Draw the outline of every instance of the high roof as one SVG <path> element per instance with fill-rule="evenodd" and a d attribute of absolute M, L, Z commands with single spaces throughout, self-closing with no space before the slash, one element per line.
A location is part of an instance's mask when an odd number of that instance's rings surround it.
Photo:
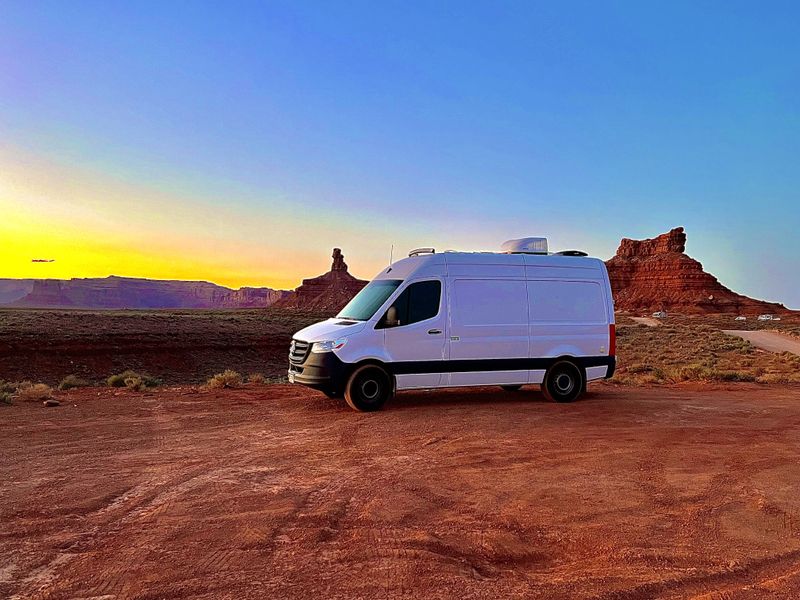
<path fill-rule="evenodd" d="M 447 251 L 443 253 L 423 254 L 399 260 L 383 270 L 375 277 L 381 279 L 404 279 L 436 275 L 463 273 L 471 271 L 488 276 L 497 276 L 520 277 L 524 276 L 526 267 L 541 267 L 599 272 L 604 268 L 604 263 L 599 258 L 555 255 L 513 254 L 490 252 L 461 252 Z"/>

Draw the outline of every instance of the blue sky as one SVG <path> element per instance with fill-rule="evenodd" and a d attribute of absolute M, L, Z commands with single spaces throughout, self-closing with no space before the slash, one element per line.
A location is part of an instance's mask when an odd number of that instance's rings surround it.
<path fill-rule="evenodd" d="M 734 290 L 800 307 L 800 7 L 794 3 L 685 2 L 534 3 L 68 2 L 0 2 L 0 168 L 14 175 L 2 205 L 34 219 L 62 204 L 66 214 L 88 207 L 109 223 L 120 248 L 82 251 L 74 275 L 101 274 L 94 268 L 144 275 L 155 260 L 138 249 L 151 244 L 141 227 L 180 240 L 170 247 L 203 278 L 226 282 L 292 284 L 325 268 L 332 245 L 342 246 L 355 273 L 368 278 L 385 260 L 392 242 L 400 253 L 415 245 L 495 250 L 505 238 L 546 234 L 555 248 L 582 248 L 607 259 L 622 237 L 650 237 L 679 225 L 687 227 L 687 252 Z M 120 253 L 112 266 L 91 261 L 92 252 Z M 152 274 L 169 277 L 169 265 L 159 263 Z"/>

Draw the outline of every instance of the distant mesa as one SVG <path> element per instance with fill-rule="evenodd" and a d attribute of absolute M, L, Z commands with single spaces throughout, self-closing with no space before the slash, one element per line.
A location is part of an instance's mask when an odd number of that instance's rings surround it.
<path fill-rule="evenodd" d="M 712 275 L 704 271 L 701 263 L 684 254 L 687 236 L 681 226 L 651 239 L 640 240 L 622 239 L 615 256 L 606 262 L 610 278 L 616 309 L 637 312 L 663 310 L 698 314 L 713 313 L 759 313 L 782 312 L 788 310 L 781 304 L 753 299 L 736 293 L 724 286 Z"/>
<path fill-rule="evenodd" d="M 313 278 L 303 280 L 302 285 L 277 302 L 275 306 L 328 312 L 334 314 L 346 305 L 368 282 L 355 277 L 348 272 L 348 268 L 340 248 L 334 248 L 332 255 L 332 264 L 329 272 Z"/>
<path fill-rule="evenodd" d="M 141 309 L 224 309 L 282 307 L 335 314 L 368 283 L 350 274 L 340 248 L 333 248 L 331 270 L 319 276 L 303 280 L 301 285 L 292 291 L 245 287 L 235 290 L 207 282 L 138 279 L 112 276 L 105 278 L 61 280 L 51 279 L 0 279 L 0 305 L 36 308 Z M 742 314 L 781 313 L 788 310 L 784 305 L 750 298 L 733 292 L 704 270 L 701 263 L 685 254 L 686 234 L 681 226 L 654 238 L 641 240 L 622 239 L 615 256 L 606 262 L 617 309 L 630 312 L 675 311 L 693 314 L 720 313 Z"/>
<path fill-rule="evenodd" d="M 289 292 L 267 288 L 256 288 L 244 287 L 236 290 L 203 281 L 184 281 L 156 280 L 110 276 L 112 277 L 62 280 L 52 279 L 22 280 L 0 279 L 0 303 L 17 307 L 42 308 L 127 309 L 203 309 L 262 308 L 272 305 Z"/>

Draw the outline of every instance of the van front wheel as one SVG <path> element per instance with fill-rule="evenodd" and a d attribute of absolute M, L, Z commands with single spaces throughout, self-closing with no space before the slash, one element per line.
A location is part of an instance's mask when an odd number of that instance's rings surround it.
<path fill-rule="evenodd" d="M 584 371 L 573 363 L 565 360 L 556 363 L 547 370 L 542 386 L 542 392 L 548 400 L 558 402 L 571 402 L 577 399 L 581 395 L 584 390 L 586 385 Z"/>
<path fill-rule="evenodd" d="M 392 381 L 388 373 L 380 367 L 373 365 L 365 365 L 355 370 L 348 380 L 345 390 L 345 400 L 352 408 L 358 411 L 378 411 L 392 395 Z"/>

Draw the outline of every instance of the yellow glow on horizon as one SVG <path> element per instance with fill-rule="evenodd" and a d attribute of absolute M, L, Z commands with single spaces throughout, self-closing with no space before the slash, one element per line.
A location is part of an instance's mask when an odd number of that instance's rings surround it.
<path fill-rule="evenodd" d="M 243 286 L 294 289 L 302 279 L 318 275 L 330 269 L 332 247 L 341 247 L 354 276 L 368 279 L 387 264 L 390 244 L 395 244 L 395 258 L 402 257 L 403 250 L 430 244 L 431 235 L 442 235 L 437 226 L 428 224 L 426 232 L 380 213 L 365 211 L 354 215 L 340 210 L 336 201 L 328 198 L 312 206 L 293 202 L 277 194 L 241 188 L 234 182 L 215 182 L 213 194 L 188 173 L 180 180 L 191 187 L 178 189 L 169 182 L 142 181 L 140 176 L 118 174 L 75 163 L 67 164 L 0 144 L 0 278 L 78 278 L 120 276 L 160 279 L 208 281 L 234 288 Z M 31 259 L 54 259 L 53 263 L 34 263 Z"/>
<path fill-rule="evenodd" d="M 295 288 L 302 278 L 319 274 L 319 257 L 287 246 L 292 237 L 292 226 L 280 213 L 268 220 L 202 202 L 169 196 L 158 191 L 54 165 L 12 160 L 0 147 L 0 278 L 45 278 L 102 277 L 113 275 L 159 279 L 204 280 L 236 288 L 243 286 L 265 286 L 283 289 Z M 32 263 L 32 259 L 54 259 L 49 263 Z"/>

